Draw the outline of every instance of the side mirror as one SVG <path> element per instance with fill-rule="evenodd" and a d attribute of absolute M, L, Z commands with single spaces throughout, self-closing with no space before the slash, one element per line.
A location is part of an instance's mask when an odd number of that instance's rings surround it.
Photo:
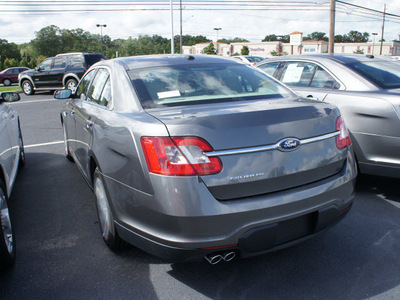
<path fill-rule="evenodd" d="M 54 98 L 57 99 L 64 99 L 71 98 L 72 94 L 72 91 L 68 89 L 61 89 L 63 90 L 58 90 L 54 92 Z"/>
<path fill-rule="evenodd" d="M 16 92 L 4 92 L 0 93 L 0 102 L 15 102 L 20 100 L 20 97 L 18 93 Z"/>

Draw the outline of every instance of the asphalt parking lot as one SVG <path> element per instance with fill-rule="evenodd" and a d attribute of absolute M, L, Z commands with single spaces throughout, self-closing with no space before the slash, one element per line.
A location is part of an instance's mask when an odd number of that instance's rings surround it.
<path fill-rule="evenodd" d="M 358 180 L 356 202 L 347 217 L 338 225 L 319 236 L 291 248 L 254 258 L 224 262 L 211 267 L 206 261 L 180 264 L 170 264 L 149 255 L 133 247 L 129 247 L 118 253 L 111 252 L 103 243 L 98 226 L 93 194 L 74 164 L 66 159 L 63 151 L 62 134 L 59 113 L 65 101 L 54 100 L 49 92 L 28 97 L 22 94 L 22 101 L 11 104 L 19 111 L 26 152 L 26 165 L 19 174 L 10 201 L 11 212 L 14 216 L 17 244 L 17 262 L 12 270 L 0 272 L 0 299 L 368 299 L 400 299 L 400 197 L 399 180 L 363 176 Z"/>

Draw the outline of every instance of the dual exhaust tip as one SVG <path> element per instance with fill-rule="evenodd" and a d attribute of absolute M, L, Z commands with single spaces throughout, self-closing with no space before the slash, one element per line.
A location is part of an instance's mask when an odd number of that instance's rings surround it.
<path fill-rule="evenodd" d="M 232 260 L 235 258 L 236 254 L 235 252 L 231 251 L 227 252 L 221 253 L 216 253 L 208 255 L 204 257 L 211 265 L 215 265 L 222 261 L 222 260 L 227 262 Z"/>

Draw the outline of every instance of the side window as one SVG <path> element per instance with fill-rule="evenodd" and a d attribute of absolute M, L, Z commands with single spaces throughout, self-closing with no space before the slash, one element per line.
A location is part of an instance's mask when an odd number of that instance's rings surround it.
<path fill-rule="evenodd" d="M 39 69 L 42 70 L 49 70 L 51 69 L 52 59 L 48 59 L 44 60 L 39 66 Z"/>
<path fill-rule="evenodd" d="M 100 104 L 101 96 L 104 88 L 109 76 L 109 72 L 105 69 L 100 68 L 97 73 L 89 89 L 89 91 L 87 95 L 87 100 L 97 104 Z"/>
<path fill-rule="evenodd" d="M 91 70 L 84 76 L 80 82 L 78 88 L 77 86 L 76 94 L 80 99 L 85 100 L 88 93 L 88 89 L 91 81 L 94 76 L 96 70 Z"/>
<path fill-rule="evenodd" d="M 74 68 L 82 68 L 83 66 L 83 57 L 80 55 L 73 55 L 69 57 L 69 67 Z"/>
<path fill-rule="evenodd" d="M 111 101 L 111 84 L 109 76 L 108 78 L 104 88 L 103 92 L 101 96 L 99 104 L 103 106 L 108 106 L 108 105 Z"/>
<path fill-rule="evenodd" d="M 340 86 L 330 74 L 326 71 L 320 67 L 318 67 L 313 78 L 310 86 L 312 87 L 321 88 L 338 89 Z"/>
<path fill-rule="evenodd" d="M 60 57 L 58 57 L 54 59 L 54 62 L 53 69 L 61 69 L 65 68 L 65 59 Z"/>
<path fill-rule="evenodd" d="M 313 78 L 315 72 L 318 67 L 317 65 L 312 63 L 306 62 L 288 62 L 285 67 L 281 79 L 281 81 L 289 86 L 304 87 L 309 87 Z"/>
<path fill-rule="evenodd" d="M 277 71 L 281 63 L 282 62 L 270 62 L 272 63 L 267 63 L 259 66 L 260 69 L 269 75 L 274 77 L 277 78 Z"/>

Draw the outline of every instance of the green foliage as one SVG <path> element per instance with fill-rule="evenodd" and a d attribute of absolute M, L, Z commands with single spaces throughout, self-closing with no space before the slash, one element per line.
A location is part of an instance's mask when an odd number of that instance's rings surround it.
<path fill-rule="evenodd" d="M 22 59 L 19 64 L 19 66 L 24 67 L 29 67 L 29 65 L 25 57 L 23 58 Z"/>
<path fill-rule="evenodd" d="M 250 42 L 247 40 L 242 38 L 236 37 L 233 39 L 219 39 L 218 41 L 219 43 L 223 43 L 228 44 L 235 43 Z"/>
<path fill-rule="evenodd" d="M 364 54 L 364 51 L 360 49 L 352 52 L 355 54 Z"/>
<path fill-rule="evenodd" d="M 243 46 L 241 50 L 241 55 L 249 55 L 249 51 L 250 52 L 248 47 L 247 46 Z"/>
<path fill-rule="evenodd" d="M 281 41 L 283 43 L 289 43 L 290 41 L 290 35 L 286 35 L 280 36 L 282 35 L 269 34 L 271 35 L 267 35 L 262 41 L 262 42 L 273 41 Z"/>
<path fill-rule="evenodd" d="M 34 59 L 31 59 L 29 62 L 29 66 L 28 67 L 32 69 L 34 69 L 37 65 Z"/>
<path fill-rule="evenodd" d="M 0 60 L 3 64 L 6 58 L 18 60 L 18 62 L 21 58 L 20 52 L 17 45 L 14 43 L 8 43 L 8 41 L 4 39 L 0 39 Z"/>
<path fill-rule="evenodd" d="M 284 56 L 289 54 L 286 52 L 280 52 L 280 53 L 274 50 L 270 52 L 270 55 L 273 56 Z"/>
<path fill-rule="evenodd" d="M 341 35 L 336 35 L 334 38 L 334 42 L 337 43 L 354 43 L 358 42 L 360 43 L 369 41 L 369 33 L 365 32 L 363 33 L 356 31 L 351 31 L 347 34 Z"/>
<path fill-rule="evenodd" d="M 310 40 L 316 40 L 321 41 L 321 40 L 325 41 L 329 41 L 329 39 L 326 35 L 326 33 L 322 32 L 314 32 L 312 33 L 307 35 L 307 37 L 303 37 L 303 41 Z"/>
<path fill-rule="evenodd" d="M 211 42 L 208 46 L 203 49 L 203 54 L 209 54 L 214 55 L 216 54 L 216 50 L 213 43 Z"/>

